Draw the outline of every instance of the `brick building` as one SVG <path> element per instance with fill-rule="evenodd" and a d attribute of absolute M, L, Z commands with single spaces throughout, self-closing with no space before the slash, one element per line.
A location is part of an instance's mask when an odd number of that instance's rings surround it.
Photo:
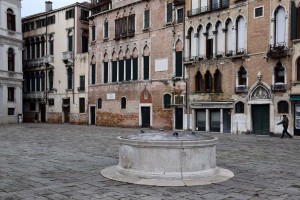
<path fill-rule="evenodd" d="M 185 23 L 185 66 L 189 75 L 189 82 L 190 88 L 189 93 L 190 101 L 192 129 L 200 131 L 207 131 L 262 134 L 281 133 L 283 127 L 275 125 L 281 120 L 282 114 L 286 114 L 290 119 L 289 132 L 294 133 L 293 106 L 290 100 L 292 81 L 296 79 L 292 72 L 292 52 L 293 43 L 291 39 L 291 7 L 292 1 L 283 0 L 186 0 L 187 17 Z"/>
<path fill-rule="evenodd" d="M 186 91 L 182 59 L 183 43 L 184 1 L 156 0 L 145 1 L 129 0 L 125 1 L 109 0 L 92 1 L 90 24 L 90 59 L 91 63 L 89 73 L 89 124 L 126 127 L 149 127 L 181 130 L 187 128 L 185 107 Z"/>
<path fill-rule="evenodd" d="M 21 59 L 22 61 L 22 44 L 21 21 L 21 0 L 2 0 L 0 3 L 0 71 L 0 123 L 16 123 L 22 120 L 22 83 L 23 79 L 22 66 Z"/>
<path fill-rule="evenodd" d="M 40 122 L 64 123 L 87 124 L 87 119 L 86 114 L 88 95 L 87 91 L 88 69 L 88 46 L 89 26 L 88 22 L 89 10 L 89 3 L 77 3 L 64 7 L 58 9 L 52 10 L 52 2 L 46 1 L 44 12 L 22 18 L 24 49 L 23 63 L 24 71 L 24 121 L 32 122 L 35 117 Z"/>

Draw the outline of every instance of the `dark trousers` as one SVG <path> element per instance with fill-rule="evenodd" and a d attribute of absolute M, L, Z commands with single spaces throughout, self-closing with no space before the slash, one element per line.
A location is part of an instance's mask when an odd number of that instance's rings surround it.
<path fill-rule="evenodd" d="M 291 136 L 287 131 L 287 127 L 284 127 L 281 138 L 283 138 L 285 134 L 285 133 L 291 138 L 292 138 L 292 134 Z"/>

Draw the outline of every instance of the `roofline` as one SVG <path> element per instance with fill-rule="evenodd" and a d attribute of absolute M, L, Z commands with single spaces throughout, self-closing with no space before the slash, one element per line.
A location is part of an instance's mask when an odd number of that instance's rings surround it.
<path fill-rule="evenodd" d="M 72 7 L 76 7 L 77 6 L 87 8 L 89 11 L 89 7 L 84 5 L 86 4 L 84 3 L 89 3 L 87 2 L 81 2 L 83 3 L 76 2 L 76 3 L 69 5 L 59 8 L 45 12 L 41 12 L 36 14 L 30 15 L 22 18 L 22 21 L 33 19 L 35 18 L 44 16 L 53 14 L 54 13 L 59 12 L 59 11 L 68 9 Z"/>

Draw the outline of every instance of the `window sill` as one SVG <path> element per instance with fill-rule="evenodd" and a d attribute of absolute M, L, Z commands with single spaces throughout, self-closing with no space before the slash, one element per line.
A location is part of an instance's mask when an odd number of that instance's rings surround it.
<path fill-rule="evenodd" d="M 167 27 L 167 26 L 171 26 L 172 24 L 172 22 L 168 22 L 164 25 Z"/>
<path fill-rule="evenodd" d="M 66 89 L 66 92 L 70 92 L 74 90 L 72 89 Z"/>
<path fill-rule="evenodd" d="M 143 32 L 147 32 L 150 31 L 150 27 L 146 28 L 145 29 L 144 27 Z"/>
<path fill-rule="evenodd" d="M 104 40 L 102 41 L 108 41 L 110 39 L 107 37 L 102 39 Z"/>

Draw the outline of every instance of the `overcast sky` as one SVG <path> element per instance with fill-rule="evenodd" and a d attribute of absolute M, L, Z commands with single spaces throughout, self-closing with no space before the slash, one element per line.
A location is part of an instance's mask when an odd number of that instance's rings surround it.
<path fill-rule="evenodd" d="M 45 1 L 49 1 L 47 0 L 22 0 L 22 8 L 21 13 L 22 11 L 22 17 L 24 17 L 45 11 Z M 76 2 L 84 2 L 84 0 L 49 0 L 52 1 L 52 9 L 56 9 L 62 7 L 72 4 Z"/>

